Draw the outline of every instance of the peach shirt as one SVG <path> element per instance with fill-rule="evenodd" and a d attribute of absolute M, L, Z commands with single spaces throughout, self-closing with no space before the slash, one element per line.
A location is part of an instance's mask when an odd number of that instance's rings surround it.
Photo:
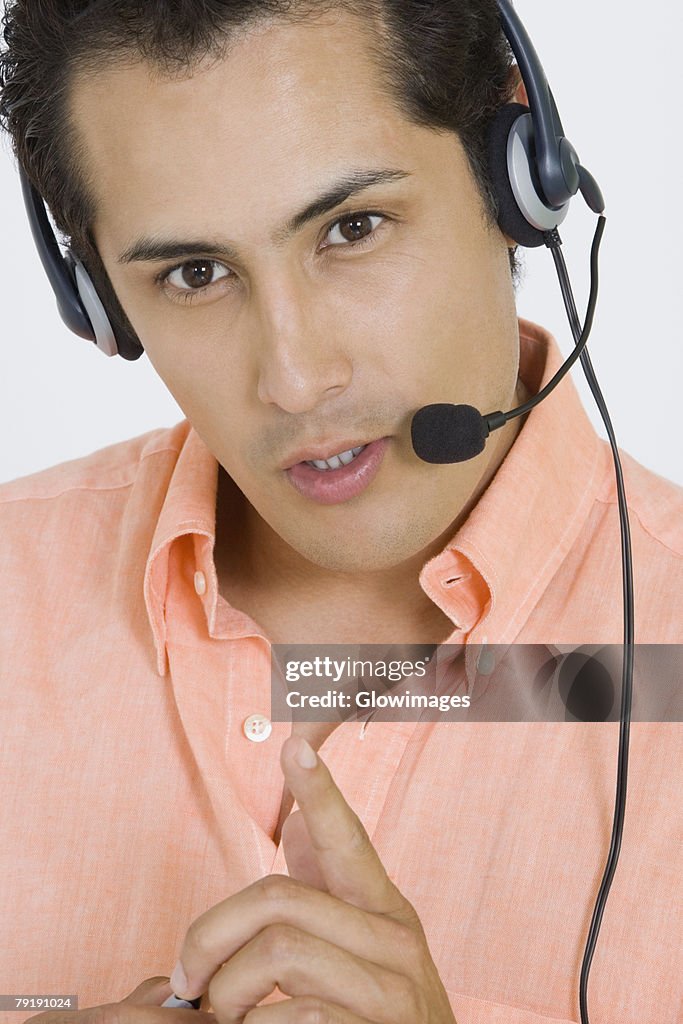
<path fill-rule="evenodd" d="M 0 993 L 78 993 L 81 1008 L 121 999 L 145 977 L 170 974 L 188 925 L 204 911 L 268 873 L 288 873 L 282 849 L 272 843 L 282 792 L 279 752 L 291 725 L 277 721 L 267 742 L 253 743 L 242 732 L 247 716 L 270 711 L 270 643 L 257 623 L 218 594 L 213 555 L 218 463 L 186 419 L 0 486 L 0 693 L 2 698 L 0 892 Z M 418 911 L 458 1024 L 565 1024 L 578 1021 L 578 976 L 586 935 L 609 845 L 614 807 L 618 725 L 611 723 L 481 723 L 343 722 L 322 745 L 321 754 L 349 803 L 361 818 L 389 874 Z M 549 644 L 622 643 L 621 557 L 614 471 L 610 447 L 596 435 L 570 376 L 529 418 L 493 481 L 453 540 L 419 573 L 422 588 L 453 622 L 452 644 Z M 590 1024 L 672 1024 L 683 1021 L 683 735 L 680 724 L 632 723 L 628 802 L 621 855 L 593 962 L 589 991 Z M 623 454 L 634 555 L 636 642 L 673 644 L 683 642 L 683 490 Z M 520 319 L 521 377 L 535 394 L 563 362 L 557 343 L 542 327 Z M 33 1012 L 0 1014 L 2 1021 L 22 1022 Z M 476 682 L 476 661 L 467 659 L 468 686 Z M 195 589 L 195 573 L 205 576 L 205 593 Z"/>

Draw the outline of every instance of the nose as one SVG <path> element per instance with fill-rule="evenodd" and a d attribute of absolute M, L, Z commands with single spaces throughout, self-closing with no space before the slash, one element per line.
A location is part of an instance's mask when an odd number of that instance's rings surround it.
<path fill-rule="evenodd" d="M 329 307 L 324 311 L 322 297 L 315 293 L 315 283 L 304 281 L 303 276 L 270 279 L 255 298 L 259 305 L 256 329 L 258 333 L 258 398 L 265 404 L 272 403 L 292 414 L 309 412 L 328 398 L 342 394 L 350 384 L 353 373 L 352 359 L 342 340 L 349 337 L 349 327 L 343 322 L 334 324 Z"/>

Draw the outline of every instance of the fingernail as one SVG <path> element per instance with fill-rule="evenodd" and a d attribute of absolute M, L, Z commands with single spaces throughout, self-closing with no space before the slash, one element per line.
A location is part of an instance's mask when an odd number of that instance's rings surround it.
<path fill-rule="evenodd" d="M 318 760 L 316 754 L 309 744 L 305 739 L 301 738 L 296 756 L 296 760 L 301 767 L 306 769 L 310 769 L 316 766 Z"/>
<path fill-rule="evenodd" d="M 170 980 L 174 994 L 179 995 L 183 995 L 187 990 L 187 979 L 182 964 L 179 959 L 174 968 Z"/>

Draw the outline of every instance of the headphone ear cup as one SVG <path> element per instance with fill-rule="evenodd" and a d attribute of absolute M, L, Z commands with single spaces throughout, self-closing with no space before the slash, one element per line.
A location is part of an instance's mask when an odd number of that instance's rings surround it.
<path fill-rule="evenodd" d="M 498 208 L 498 224 L 502 232 L 511 237 L 518 244 L 527 248 L 535 248 L 545 244 L 543 232 L 529 223 L 518 204 L 513 191 L 508 168 L 508 142 L 513 125 L 522 116 L 530 113 L 530 108 L 520 103 L 509 103 L 503 105 L 496 113 L 489 126 L 487 137 L 487 153 L 490 176 Z"/>
<path fill-rule="evenodd" d="M 69 266 L 73 275 L 74 285 L 81 303 L 87 314 L 94 333 L 96 346 L 107 356 L 119 355 L 128 360 L 134 361 L 142 355 L 144 350 L 138 340 L 127 333 L 117 335 L 112 326 L 108 314 L 91 278 L 81 261 L 74 256 L 70 249 L 66 250 L 65 260 Z"/>
<path fill-rule="evenodd" d="M 88 273 L 82 263 L 68 249 L 65 259 L 71 267 L 74 277 L 76 290 L 80 301 L 88 316 L 95 338 L 95 343 L 100 350 L 108 356 L 118 355 L 118 348 L 115 335 L 106 312 Z"/>

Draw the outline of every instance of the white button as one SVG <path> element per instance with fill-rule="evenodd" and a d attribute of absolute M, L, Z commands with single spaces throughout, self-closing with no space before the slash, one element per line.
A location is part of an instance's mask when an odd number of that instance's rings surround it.
<path fill-rule="evenodd" d="M 194 575 L 194 586 L 197 594 L 201 596 L 206 592 L 206 580 L 205 575 L 202 571 L 197 571 Z"/>
<path fill-rule="evenodd" d="M 243 726 L 243 730 L 246 737 L 254 742 L 262 742 L 268 738 L 272 731 L 272 723 L 265 715 L 257 713 L 249 716 L 244 722 Z"/>

